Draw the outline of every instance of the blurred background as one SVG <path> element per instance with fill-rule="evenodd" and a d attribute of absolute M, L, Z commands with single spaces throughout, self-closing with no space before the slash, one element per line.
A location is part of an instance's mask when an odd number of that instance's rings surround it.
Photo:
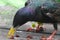
<path fill-rule="evenodd" d="M 8 27 L 12 26 L 12 24 L 13 18 L 18 9 L 22 8 L 23 6 L 24 8 L 24 5 L 26 1 L 27 0 L 0 0 L 0 27 Z"/>
<path fill-rule="evenodd" d="M 8 28 L 12 26 L 12 23 L 14 16 L 18 9 L 22 8 L 23 6 L 24 8 L 24 5 L 27 0 L 0 0 L 0 27 L 8 27 Z M 60 0 L 56 0 L 58 3 Z"/>

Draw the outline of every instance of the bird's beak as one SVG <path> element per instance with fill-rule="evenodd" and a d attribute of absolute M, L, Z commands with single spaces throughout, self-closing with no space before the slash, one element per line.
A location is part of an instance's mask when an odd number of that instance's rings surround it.
<path fill-rule="evenodd" d="M 7 36 L 9 37 L 14 36 L 15 30 L 16 32 L 15 28 L 11 27 L 9 31 Z"/>

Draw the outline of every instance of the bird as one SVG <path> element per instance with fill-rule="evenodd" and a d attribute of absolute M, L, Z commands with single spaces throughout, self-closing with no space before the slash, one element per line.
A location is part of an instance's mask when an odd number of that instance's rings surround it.
<path fill-rule="evenodd" d="M 32 25 L 33 28 L 31 28 L 32 29 L 36 27 L 36 29 L 34 29 L 40 31 L 41 29 L 40 28 L 44 28 L 42 27 L 43 24 L 41 22 L 37 22 L 38 25 L 37 25 L 37 28 L 33 22 Z M 30 3 L 31 0 L 28 0 L 25 2 L 25 6 L 27 6 Z M 30 29 L 29 27 L 27 30 Z M 42 30 L 44 30 L 42 29 Z M 41 27 L 40 26 L 41 26 Z M 39 29 L 39 30 L 38 29 Z"/>
<path fill-rule="evenodd" d="M 56 35 L 57 29 L 58 31 L 57 25 L 60 21 L 59 19 L 60 15 L 60 10 L 59 12 L 60 8 L 59 3 L 58 3 L 54 0 L 30 0 L 32 1 L 27 0 L 30 1 L 26 3 L 28 4 L 18 10 L 15 15 L 13 21 L 12 27 L 13 26 L 12 28 L 11 26 L 9 33 L 8 31 L 8 36 L 10 36 L 14 35 L 15 31 L 16 33 L 16 29 L 17 29 L 24 24 L 29 21 L 32 21 L 44 23 L 52 23 L 54 28 L 53 34 L 54 32 Z M 51 35 L 50 34 L 50 36 L 51 36 Z"/>

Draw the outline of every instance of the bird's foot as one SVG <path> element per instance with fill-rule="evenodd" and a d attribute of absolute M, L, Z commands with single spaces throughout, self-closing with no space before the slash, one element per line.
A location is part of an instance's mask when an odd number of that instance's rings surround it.
<path fill-rule="evenodd" d="M 40 40 L 53 40 L 52 36 L 49 36 L 48 38 L 44 35 L 43 34 Z"/>
<path fill-rule="evenodd" d="M 53 40 L 53 38 L 42 38 L 39 40 Z"/>
<path fill-rule="evenodd" d="M 46 39 L 51 40 L 53 40 L 54 37 L 57 31 L 58 30 L 54 30 L 54 32 Z"/>
<path fill-rule="evenodd" d="M 48 37 L 47 40 L 54 40 L 52 37 Z"/>
<path fill-rule="evenodd" d="M 41 38 L 41 40 L 54 40 L 54 37 L 57 31 L 56 30 L 47 38 L 43 35 Z"/>

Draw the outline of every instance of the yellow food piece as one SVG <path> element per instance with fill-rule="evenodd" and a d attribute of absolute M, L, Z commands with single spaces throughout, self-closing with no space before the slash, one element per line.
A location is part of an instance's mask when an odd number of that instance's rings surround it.
<path fill-rule="evenodd" d="M 35 28 L 36 27 L 34 22 L 33 24 L 32 22 L 32 28 Z"/>

